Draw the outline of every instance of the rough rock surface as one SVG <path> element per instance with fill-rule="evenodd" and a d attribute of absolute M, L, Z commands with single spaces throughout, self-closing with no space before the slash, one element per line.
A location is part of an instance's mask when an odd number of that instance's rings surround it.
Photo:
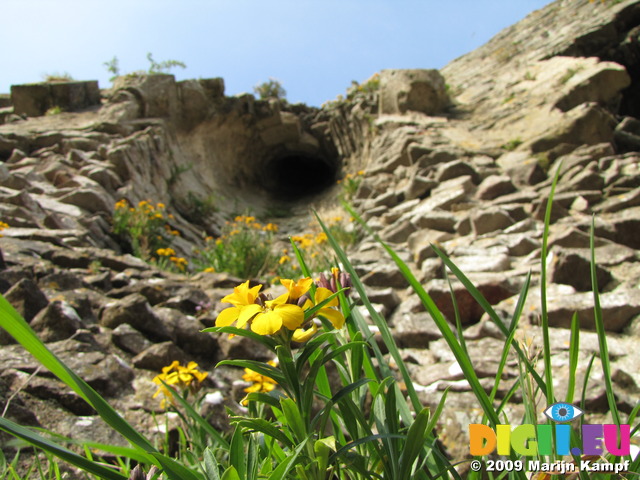
<path fill-rule="evenodd" d="M 204 235 L 217 236 L 228 215 L 248 207 L 261 214 L 285 206 L 294 213 L 289 230 L 307 221 L 306 207 L 311 200 L 331 200 L 338 194 L 334 182 L 345 174 L 364 170 L 352 203 L 382 239 L 394 246 L 453 326 L 456 314 L 449 291 L 454 291 L 468 349 L 483 385 L 492 388 L 503 340 L 500 332 L 430 247 L 435 243 L 470 278 L 501 318 L 509 322 L 528 273 L 532 283 L 517 338 L 540 348 L 540 278 L 543 223 L 553 175 L 559 174 L 549 238 L 547 294 L 553 366 L 566 366 L 570 320 L 575 311 L 582 326 L 580 364 L 585 366 L 598 347 L 593 321 L 590 273 L 589 233 L 593 225 L 598 289 L 605 316 L 617 400 L 622 411 L 631 411 L 640 383 L 637 345 L 640 328 L 640 125 L 637 96 L 640 73 L 640 48 L 635 28 L 640 21 L 640 1 L 598 2 L 555 1 L 438 72 L 386 72 L 382 78 L 425 77 L 421 86 L 384 80 L 381 91 L 363 91 L 319 109 L 242 97 L 225 98 L 222 78 L 178 82 L 171 76 L 121 78 L 105 96 L 101 107 L 85 112 L 23 119 L 9 116 L 0 129 L 0 220 L 8 224 L 0 241 L 0 292 L 23 315 L 49 347 L 145 432 L 154 433 L 146 412 L 159 410 L 151 378 L 172 359 L 195 360 L 211 374 L 207 387 L 229 398 L 239 371 L 212 368 L 222 358 L 268 359 L 268 354 L 242 339 L 216 337 L 199 332 L 214 320 L 222 297 L 243 280 L 220 273 L 180 275 L 161 271 L 130 255 L 129 247 L 110 229 L 114 203 L 124 197 L 133 204 L 145 199 L 165 203 L 181 236 L 174 249 L 184 257 L 202 245 Z M 387 318 L 426 404 L 436 404 L 445 388 L 451 388 L 447 401 L 457 412 L 442 418 L 443 442 L 453 456 L 464 456 L 466 424 L 479 420 L 479 409 L 439 331 L 401 274 L 376 242 L 366 236 L 349 254 L 374 303 Z M 0 330 L 0 409 L 12 398 L 6 415 L 27 425 L 57 426 L 61 434 L 115 442 L 82 401 L 59 385 L 4 332 Z M 585 395 L 592 414 L 607 414 L 602 388 L 591 387 Z M 449 89 L 432 98 L 437 108 L 425 108 L 426 84 L 438 85 L 442 77 Z M 500 398 L 519 375 L 516 361 L 509 359 Z M 215 212 L 197 210 L 213 191 L 221 199 Z M 598 385 L 599 361 L 595 360 L 591 385 Z M 517 394 L 507 408 L 517 413 Z"/>

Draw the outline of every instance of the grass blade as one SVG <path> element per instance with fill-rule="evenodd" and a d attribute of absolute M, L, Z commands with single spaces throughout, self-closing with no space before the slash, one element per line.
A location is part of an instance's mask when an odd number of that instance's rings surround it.
<path fill-rule="evenodd" d="M 599 345 L 600 356 L 604 378 L 607 399 L 609 408 L 611 412 L 613 421 L 617 425 L 621 424 L 620 416 L 617 407 L 611 377 L 611 370 L 605 329 L 599 297 L 596 270 L 596 265 L 594 239 L 594 226 L 595 220 L 592 219 L 590 234 L 591 268 L 591 274 L 592 288 L 594 299 L 594 316 L 595 324 Z"/>
<path fill-rule="evenodd" d="M 108 480 L 126 480 L 127 477 L 110 468 L 104 466 L 79 455 L 49 440 L 42 436 L 3 417 L 0 417 L 0 429 L 16 437 L 20 438 L 37 447 L 69 463 L 82 469 L 87 472 L 97 475 Z"/>
<path fill-rule="evenodd" d="M 569 351 L 569 376 L 567 392 L 565 401 L 572 404 L 575 391 L 576 379 L 576 374 L 578 363 L 579 355 L 580 327 L 577 312 L 575 312 L 572 317 L 571 324 L 571 333 Z"/>
<path fill-rule="evenodd" d="M 560 161 L 551 185 L 551 189 L 547 203 L 544 220 L 544 226 L 541 251 L 541 275 L 540 279 L 541 311 L 541 326 L 543 337 L 543 357 L 545 368 L 545 388 L 544 390 L 548 405 L 556 402 L 553 391 L 553 384 L 552 369 L 550 357 L 551 356 L 547 306 L 546 295 L 546 268 L 548 240 L 554 194 L 559 177 L 562 165 L 562 161 Z"/>
<path fill-rule="evenodd" d="M 122 417 L 115 410 L 112 406 L 89 385 L 67 366 L 52 352 L 48 349 L 31 328 L 4 297 L 0 294 L 0 326 L 25 348 L 33 357 L 94 408 L 104 421 L 143 453 L 148 454 L 149 461 L 163 468 L 171 479 L 180 480 L 195 480 L 201 478 L 174 460 L 159 453 L 155 447 L 142 435 L 137 431 Z"/>

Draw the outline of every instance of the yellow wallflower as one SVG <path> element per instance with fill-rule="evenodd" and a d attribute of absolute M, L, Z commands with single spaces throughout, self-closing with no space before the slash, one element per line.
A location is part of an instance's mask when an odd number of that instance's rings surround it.
<path fill-rule="evenodd" d="M 186 366 L 182 366 L 179 361 L 175 360 L 171 365 L 162 368 L 162 373 L 153 378 L 153 382 L 159 386 L 153 397 L 154 398 L 161 394 L 165 396 L 161 406 L 165 407 L 167 398 L 172 404 L 174 400 L 172 392 L 163 384 L 165 384 L 179 390 L 186 391 L 188 388 L 193 394 L 200 388 L 201 384 L 208 376 L 208 372 L 200 372 L 198 369 L 198 364 L 194 362 L 189 362 Z"/>
<path fill-rule="evenodd" d="M 171 258 L 170 256 L 170 261 L 176 265 L 180 270 L 185 270 L 186 266 L 188 262 L 185 258 L 181 257 L 172 256 Z"/>
<path fill-rule="evenodd" d="M 161 248 L 156 250 L 157 255 L 162 256 L 172 257 L 175 256 L 175 252 L 172 248 L 166 247 L 168 248 Z"/>
<path fill-rule="evenodd" d="M 293 331 L 300 327 L 304 320 L 304 310 L 299 306 L 286 303 L 290 293 L 284 294 L 273 300 L 266 300 L 258 297 L 262 284 L 250 289 L 248 281 L 234 288 L 234 293 L 223 298 L 221 302 L 230 303 L 235 306 L 224 309 L 218 316 L 216 320 L 216 326 L 220 327 L 233 325 L 235 322 L 237 328 L 244 328 L 248 323 L 252 331 L 261 335 L 271 335 L 277 333 L 283 327 Z"/>
<path fill-rule="evenodd" d="M 317 244 L 321 244 L 327 242 L 328 238 L 325 232 L 319 232 L 315 237 L 315 241 Z"/>
<path fill-rule="evenodd" d="M 243 390 L 247 393 L 253 393 L 257 392 L 262 393 L 268 393 L 275 389 L 277 382 L 268 376 L 262 375 L 248 368 L 244 368 L 245 373 L 242 377 L 242 379 L 253 384 Z M 266 363 L 272 366 L 277 366 L 277 362 L 272 360 Z M 244 406 L 248 403 L 246 396 L 241 402 Z"/>
<path fill-rule="evenodd" d="M 128 208 L 128 204 L 127 200 L 123 199 L 122 199 L 115 203 L 115 209 L 118 210 L 126 209 Z"/>
<path fill-rule="evenodd" d="M 290 261 L 291 261 L 291 258 L 287 255 L 282 255 L 279 260 L 279 264 L 281 265 Z"/>

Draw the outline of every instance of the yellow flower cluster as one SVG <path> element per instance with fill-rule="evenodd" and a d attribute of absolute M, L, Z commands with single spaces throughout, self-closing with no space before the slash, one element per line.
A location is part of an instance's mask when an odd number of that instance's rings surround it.
<path fill-rule="evenodd" d="M 167 257 L 173 256 L 175 255 L 175 251 L 171 248 L 167 247 L 168 248 L 161 248 L 156 250 L 157 255 Z"/>
<path fill-rule="evenodd" d="M 252 331 L 261 335 L 276 335 L 282 333 L 291 332 L 290 340 L 301 343 L 309 340 L 319 330 L 312 318 L 305 319 L 305 311 L 326 300 L 333 292 L 327 288 L 321 287 L 316 288 L 314 298 L 309 294 L 313 279 L 306 277 L 295 282 L 289 279 L 281 279 L 280 282 L 288 291 L 273 300 L 261 292 L 262 284 L 250 288 L 248 281 L 234 288 L 234 293 L 223 297 L 222 302 L 234 305 L 225 309 L 219 314 L 216 320 L 216 327 L 230 326 L 235 324 L 237 328 L 243 328 L 249 326 Z M 339 306 L 339 301 L 335 297 L 315 314 L 330 321 L 334 328 L 339 329 L 343 327 L 345 320 L 341 312 L 335 308 Z"/>
<path fill-rule="evenodd" d="M 188 260 L 182 257 L 171 256 L 169 260 L 180 270 L 183 271 L 185 270 L 188 263 Z"/>
<path fill-rule="evenodd" d="M 255 393 L 253 392 L 267 393 L 273 390 L 277 384 L 277 382 L 268 376 L 262 375 L 248 368 L 244 368 L 245 373 L 242 377 L 242 379 L 253 384 L 243 390 L 247 393 Z M 278 364 L 273 360 L 266 363 L 274 367 Z"/>
<path fill-rule="evenodd" d="M 264 225 L 257 221 L 255 216 L 249 216 L 241 215 L 235 217 L 233 223 L 227 222 L 227 225 L 231 225 L 233 229 L 229 235 L 238 234 L 243 227 L 249 227 L 255 230 L 260 230 L 270 232 L 278 232 L 278 226 L 272 223 L 268 223 Z"/>
<path fill-rule="evenodd" d="M 0 231 L 4 230 L 10 227 L 9 226 L 7 223 L 0 221 Z M 0 234 L 0 238 L 1 237 L 4 235 Z"/>
<path fill-rule="evenodd" d="M 306 233 L 302 235 L 295 235 L 290 238 L 295 241 L 298 247 L 304 250 L 307 250 L 317 245 L 321 245 L 327 242 L 327 236 L 325 232 L 314 233 Z"/>
<path fill-rule="evenodd" d="M 174 401 L 173 393 L 166 385 L 170 386 L 185 393 L 188 389 L 192 393 L 197 392 L 200 388 L 202 383 L 208 376 L 208 372 L 200 372 L 198 369 L 198 364 L 194 362 L 189 362 L 186 366 L 182 366 L 179 361 L 175 360 L 170 366 L 163 367 L 162 373 L 156 376 L 152 381 L 159 386 L 152 398 L 155 398 L 162 393 L 166 397 L 162 400 L 161 407 L 166 408 L 168 399 L 173 405 Z"/>
<path fill-rule="evenodd" d="M 343 182 L 344 181 L 353 181 L 358 179 L 356 178 L 365 174 L 364 170 L 360 170 L 355 173 L 356 174 L 351 173 L 347 173 L 343 178 L 344 179 L 340 179 L 336 182 L 339 184 Z"/>

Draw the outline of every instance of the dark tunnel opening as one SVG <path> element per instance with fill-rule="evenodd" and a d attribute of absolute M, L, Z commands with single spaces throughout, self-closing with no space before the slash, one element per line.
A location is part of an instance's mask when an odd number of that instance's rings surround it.
<path fill-rule="evenodd" d="M 266 163 L 263 172 L 263 179 L 265 187 L 274 199 L 291 201 L 318 194 L 334 185 L 337 179 L 337 162 L 332 162 L 320 156 L 304 153 L 292 153 L 288 152 L 277 156 Z"/>

